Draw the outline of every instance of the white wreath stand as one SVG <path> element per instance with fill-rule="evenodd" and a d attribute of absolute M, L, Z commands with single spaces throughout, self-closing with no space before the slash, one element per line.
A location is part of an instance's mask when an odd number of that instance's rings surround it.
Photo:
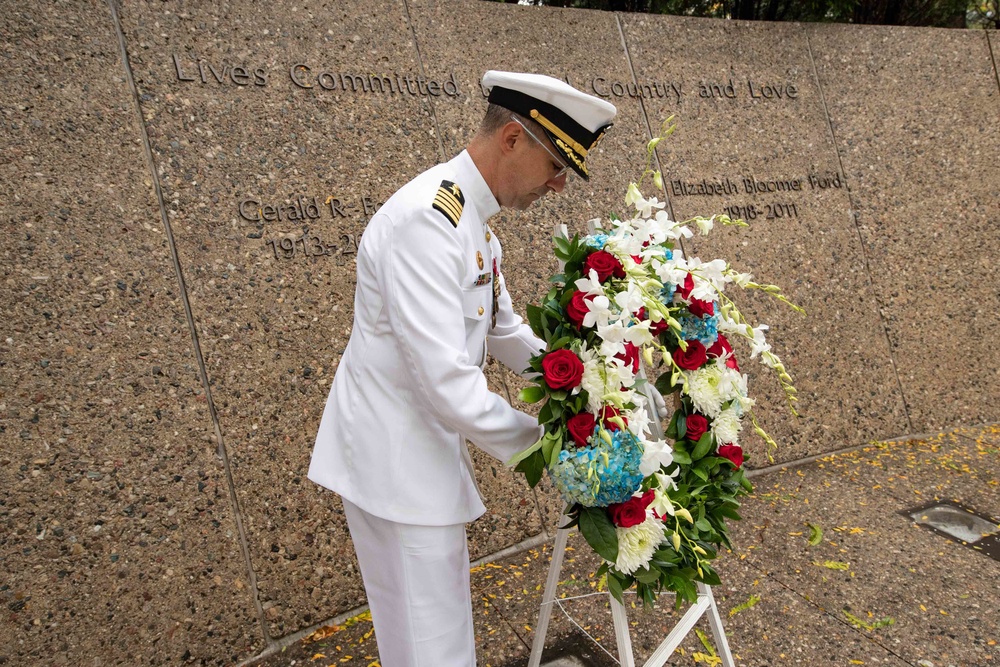
<path fill-rule="evenodd" d="M 702 583 L 697 583 L 697 599 L 646 662 L 643 667 L 662 667 L 702 616 L 707 614 L 714 641 L 723 667 L 735 667 L 720 615 L 710 587 Z M 556 596 L 556 590 L 560 575 L 570 529 L 559 528 L 553 546 L 552 556 L 536 626 L 528 667 L 540 667 L 548 627 L 553 606 L 558 603 L 565 615 L 570 616 Z M 635 667 L 631 640 L 625 606 L 609 594 L 619 662 L 622 667 Z M 652 392 L 656 389 L 648 382 L 643 382 L 647 408 L 651 410 L 653 418 L 649 422 L 653 438 L 663 438 L 660 420 Z M 567 238 L 568 234 L 565 225 L 556 225 L 555 234 Z M 646 379 L 644 368 L 640 367 L 639 376 L 642 380 Z M 564 525 L 570 520 L 564 515 L 560 523 Z M 593 233 L 595 226 L 591 220 L 589 232 Z"/>

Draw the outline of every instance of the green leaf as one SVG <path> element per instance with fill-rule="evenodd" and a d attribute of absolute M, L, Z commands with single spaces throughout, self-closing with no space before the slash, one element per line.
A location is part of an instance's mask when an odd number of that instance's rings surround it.
<path fill-rule="evenodd" d="M 553 420 L 553 414 L 552 407 L 553 403 L 550 401 L 545 403 L 540 410 L 538 419 L 541 424 L 546 424 Z"/>
<path fill-rule="evenodd" d="M 677 389 L 670 383 L 670 373 L 663 373 L 655 381 L 654 385 L 658 391 L 665 396 L 672 393 Z"/>
<path fill-rule="evenodd" d="M 735 509 L 730 506 L 724 506 L 718 510 L 721 515 L 729 519 L 736 521 L 742 520 L 741 516 Z"/>
<path fill-rule="evenodd" d="M 547 433 L 543 440 L 548 439 L 551 443 L 548 447 L 548 451 L 546 454 L 546 443 L 543 442 L 542 451 L 546 461 L 549 466 L 553 466 L 558 460 L 559 455 L 562 449 L 563 439 L 561 429 L 553 433 Z"/>
<path fill-rule="evenodd" d="M 564 336 L 555 341 L 551 343 L 549 347 L 550 351 L 564 348 L 570 344 L 575 338 L 574 336 Z"/>
<path fill-rule="evenodd" d="M 647 584 L 655 584 L 660 579 L 660 573 L 654 569 L 641 568 L 632 575 L 640 582 Z"/>
<path fill-rule="evenodd" d="M 530 488 L 534 488 L 539 482 L 545 469 L 545 459 L 540 451 L 535 451 L 528 457 L 518 463 L 514 470 L 524 473 Z"/>
<path fill-rule="evenodd" d="M 681 410 L 675 410 L 668 425 L 664 435 L 671 440 L 675 440 L 679 439 L 678 430 L 678 419 L 683 417 Z"/>
<path fill-rule="evenodd" d="M 523 402 L 531 404 L 542 400 L 546 394 L 546 390 L 540 386 L 534 385 L 522 389 L 518 394 L 518 398 Z"/>
<path fill-rule="evenodd" d="M 519 464 L 536 452 L 540 450 L 543 442 L 544 436 L 530 446 L 510 458 L 506 463 L 507 466 L 515 466 Z"/>
<path fill-rule="evenodd" d="M 691 455 L 692 460 L 697 461 L 705 456 L 711 448 L 713 443 L 713 438 L 711 432 L 705 432 L 699 439 Z"/>
<path fill-rule="evenodd" d="M 528 304 L 526 308 L 526 315 L 530 326 L 532 330 L 537 336 L 542 337 L 542 331 L 543 329 L 541 319 L 542 308 L 533 304 Z"/>
<path fill-rule="evenodd" d="M 581 533 L 590 546 L 604 559 L 613 563 L 617 560 L 619 546 L 616 530 L 605 509 L 598 507 L 581 508 L 579 525 Z"/>
<path fill-rule="evenodd" d="M 703 576 L 701 578 L 702 582 L 710 586 L 717 586 L 721 584 L 719 576 L 710 566 L 702 565 Z"/>
<path fill-rule="evenodd" d="M 608 591 L 620 602 L 623 602 L 623 594 L 622 585 L 615 574 L 609 571 L 607 578 Z"/>
<path fill-rule="evenodd" d="M 811 546 L 818 546 L 822 541 L 823 535 L 823 531 L 821 527 L 815 524 L 806 523 L 810 530 L 810 534 L 808 540 L 808 544 Z"/>
<path fill-rule="evenodd" d="M 672 456 L 674 462 L 679 465 L 686 466 L 691 464 L 692 462 L 690 455 L 688 453 L 681 450 L 675 449 Z"/>

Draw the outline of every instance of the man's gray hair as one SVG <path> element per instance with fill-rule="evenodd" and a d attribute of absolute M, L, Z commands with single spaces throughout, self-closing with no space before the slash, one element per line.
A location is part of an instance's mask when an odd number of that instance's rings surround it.
<path fill-rule="evenodd" d="M 484 135 L 491 135 L 496 132 L 512 120 L 512 117 L 516 117 L 533 132 L 536 132 L 536 136 L 542 136 L 544 131 L 541 125 L 532 119 L 525 117 L 497 104 L 490 103 L 478 131 Z"/>

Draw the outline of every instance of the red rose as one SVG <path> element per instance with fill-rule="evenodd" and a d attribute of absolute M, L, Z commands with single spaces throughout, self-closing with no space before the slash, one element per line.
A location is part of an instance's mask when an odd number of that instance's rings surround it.
<path fill-rule="evenodd" d="M 573 352 L 567 349 L 561 349 L 548 353 L 542 360 L 543 373 L 546 384 L 553 390 L 565 389 L 571 389 L 579 385 L 584 369 L 583 363 Z"/>
<path fill-rule="evenodd" d="M 578 329 L 582 327 L 584 318 L 589 311 L 587 304 L 586 294 L 578 290 L 573 293 L 570 301 L 566 307 L 566 314 L 569 319 Z"/>
<path fill-rule="evenodd" d="M 663 333 L 669 330 L 669 325 L 666 319 L 663 319 L 655 323 L 651 321 L 650 326 L 650 331 L 654 336 L 658 336 Z"/>
<path fill-rule="evenodd" d="M 691 292 L 694 288 L 694 281 L 691 273 L 686 274 L 684 285 L 678 285 L 677 292 L 680 295 L 682 299 L 687 300 Z"/>
<path fill-rule="evenodd" d="M 697 442 L 700 438 L 708 429 L 708 421 L 703 415 L 695 413 L 687 416 L 686 421 L 686 433 L 684 437 L 692 442 Z"/>
<path fill-rule="evenodd" d="M 583 267 L 584 274 L 588 276 L 591 269 L 596 271 L 600 282 L 604 282 L 612 276 L 619 278 L 624 278 L 626 274 L 622 265 L 616 257 L 606 251 L 599 250 L 590 254 L 584 262 Z"/>
<path fill-rule="evenodd" d="M 608 506 L 608 512 L 613 522 L 616 526 L 625 528 L 635 526 L 641 524 L 646 518 L 646 510 L 648 506 L 653 500 L 655 496 L 654 491 L 650 490 L 639 497 L 634 496 L 625 502 L 612 504 Z"/>
<path fill-rule="evenodd" d="M 623 361 L 627 366 L 631 366 L 632 373 L 638 373 L 640 361 L 639 350 L 633 343 L 625 343 L 625 351 L 615 356 L 615 358 Z"/>
<path fill-rule="evenodd" d="M 742 466 L 744 458 L 742 448 L 737 445 L 727 444 L 718 448 L 718 455 L 731 461 L 737 469 Z"/>
<path fill-rule="evenodd" d="M 733 349 L 727 338 L 723 334 L 719 333 L 715 343 L 706 350 L 709 357 L 715 358 L 723 356 L 726 353 L 731 353 Z"/>
<path fill-rule="evenodd" d="M 696 370 L 702 366 L 707 360 L 707 355 L 705 347 L 700 341 L 694 340 L 686 341 L 687 345 L 687 350 L 675 349 L 672 355 L 675 363 L 682 369 L 687 370 Z"/>
<path fill-rule="evenodd" d="M 583 412 L 570 417 L 567 421 L 566 425 L 572 439 L 578 447 L 583 447 L 588 445 L 587 439 L 593 434 L 596 421 L 594 415 L 588 412 Z"/>
<path fill-rule="evenodd" d="M 710 301 L 705 301 L 698 299 L 691 299 L 688 308 L 692 315 L 701 318 L 708 316 L 712 316 L 714 313 L 714 303 Z"/>
<path fill-rule="evenodd" d="M 727 354 L 731 355 L 726 359 L 725 366 L 739 371 L 739 366 L 733 353 L 733 349 L 731 345 L 724 335 L 719 334 L 716 341 L 707 351 L 708 356 L 712 358 L 718 358 Z"/>
<path fill-rule="evenodd" d="M 627 418 L 621 416 L 620 412 L 612 406 L 607 405 L 602 407 L 601 412 L 601 418 L 605 429 L 612 430 L 619 430 L 618 425 L 610 420 L 615 417 L 620 417 L 626 428 L 628 424 Z"/>

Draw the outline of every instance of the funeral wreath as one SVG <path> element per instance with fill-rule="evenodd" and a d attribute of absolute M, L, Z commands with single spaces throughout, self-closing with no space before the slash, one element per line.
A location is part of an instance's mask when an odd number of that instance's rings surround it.
<path fill-rule="evenodd" d="M 721 225 L 748 225 L 723 215 L 674 222 L 656 197 L 644 197 L 641 187 L 647 179 L 662 191 L 663 177 L 651 168 L 654 147 L 675 130 L 670 118 L 647 148 L 647 166 L 640 179 L 629 185 L 625 197 L 628 214 L 595 224 L 596 231 L 583 237 L 555 238 L 555 256 L 563 266 L 541 304 L 528 306 L 527 317 L 534 332 L 547 343 L 546 350 L 530 359 L 535 381 L 518 395 L 524 402 L 541 404 L 538 418 L 545 431 L 543 438 L 510 460 L 533 488 L 546 471 L 567 504 L 568 527 L 575 525 L 603 562 L 598 573 L 616 599 L 632 587 L 644 604 L 651 606 L 662 591 L 674 592 L 678 603 L 697 599 L 696 581 L 715 586 L 720 581 L 711 564 L 721 546 L 731 547 L 726 521 L 739 520 L 740 498 L 753 489 L 744 472 L 740 435 L 746 421 L 771 449 L 776 446 L 754 416 L 754 402 L 730 341 L 742 338 L 749 344 L 750 356 L 776 373 L 794 415 L 795 390 L 790 376 L 766 340 L 767 325 L 748 323 L 730 296 L 732 286 L 763 291 L 801 312 L 773 285 L 757 283 L 750 274 L 738 272 L 723 258 L 706 262 L 683 252 L 683 241 Z M 652 437 L 647 380 L 674 406 L 662 440 Z M 646 379 L 639 360 L 652 370 L 655 378 Z"/>

